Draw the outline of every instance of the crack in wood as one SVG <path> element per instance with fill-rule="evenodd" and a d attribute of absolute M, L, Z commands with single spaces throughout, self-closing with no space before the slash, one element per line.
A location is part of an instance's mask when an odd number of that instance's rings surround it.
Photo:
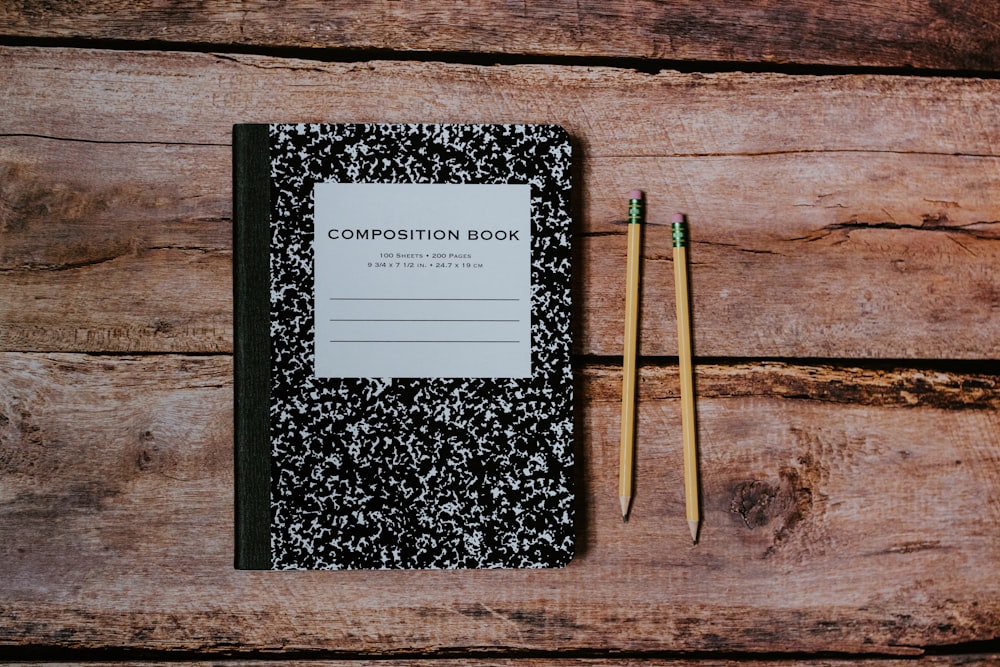
<path fill-rule="evenodd" d="M 841 232 L 847 237 L 854 231 L 885 230 L 908 230 L 965 235 L 980 240 L 1000 240 L 1000 230 L 996 231 L 982 228 L 1000 225 L 1000 221 L 978 221 L 961 224 L 950 224 L 946 214 L 923 214 L 921 224 L 903 223 L 892 221 L 869 222 L 858 220 L 852 220 L 826 225 L 804 236 L 784 238 L 785 241 L 798 241 L 813 242 L 825 239 L 836 233 Z M 970 252 L 968 248 L 961 246 Z"/>
<path fill-rule="evenodd" d="M 24 138 L 102 145 L 134 145 L 167 146 L 214 147 L 230 147 L 231 143 L 191 142 L 157 141 L 123 140 L 108 140 L 61 136 L 47 135 L 35 133 L 0 133 L 0 139 L 7 138 Z"/>
<path fill-rule="evenodd" d="M 114 254 L 75 262 L 55 263 L 26 263 L 5 267 L 0 267 L 0 274 L 15 274 L 32 272 L 36 271 L 41 272 L 53 272 L 70 271 L 80 269 L 88 268 L 112 262 L 126 255 L 122 254 Z"/>
<path fill-rule="evenodd" d="M 117 260 L 144 252 L 161 251 L 171 251 L 204 254 L 220 253 L 227 256 L 232 252 L 227 249 L 201 247 L 161 245 L 157 246 L 141 246 L 137 245 L 126 252 L 103 256 L 75 262 L 47 263 L 40 262 L 24 263 L 12 266 L 0 267 L 0 275 L 9 274 L 20 274 L 34 272 L 63 272 L 90 268 L 113 262 Z"/>
<path fill-rule="evenodd" d="M 769 151 L 700 152 L 638 153 L 625 154 L 597 153 L 590 155 L 591 160 L 608 159 L 622 160 L 626 159 L 717 158 L 749 158 L 815 154 L 822 155 L 832 155 L 843 154 L 912 156 L 919 157 L 949 157 L 979 159 L 998 159 L 1000 155 L 991 153 L 935 151 L 881 149 L 876 148 L 793 148 Z"/>
<path fill-rule="evenodd" d="M 696 381 L 699 398 L 730 399 L 745 397 L 761 397 L 777 400 L 808 401 L 821 403 L 875 406 L 892 406 L 904 409 L 927 407 L 950 410 L 993 410 L 1000 407 L 1000 377 L 987 373 L 965 373 L 913 368 L 898 368 L 887 370 L 828 365 L 816 366 L 787 364 L 774 362 L 750 364 L 736 362 L 723 364 L 696 363 Z M 680 396 L 676 365 L 653 365 L 643 362 L 640 366 L 642 400 L 675 400 Z M 593 400 L 620 400 L 620 368 L 595 364 L 576 370 L 579 379 L 586 382 L 586 394 Z"/>

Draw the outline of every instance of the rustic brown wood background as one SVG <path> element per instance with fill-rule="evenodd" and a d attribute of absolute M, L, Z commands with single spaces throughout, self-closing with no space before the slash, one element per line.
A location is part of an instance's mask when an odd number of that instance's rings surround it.
<path fill-rule="evenodd" d="M 292 2 L 0 0 L 0 659 L 100 664 L 237 662 L 243 665 L 525 665 L 943 667 L 1000 664 L 1000 4 L 990 1 L 624 0 Z M 579 555 L 566 569 L 551 571 L 268 573 L 233 571 L 231 124 L 269 121 L 548 122 L 563 124 L 576 141 L 575 311 L 579 476 Z M 671 260 L 666 228 L 646 228 L 635 505 L 630 523 L 620 521 L 616 487 L 623 297 L 625 196 L 634 187 L 647 191 L 650 222 L 666 222 L 675 210 L 689 214 L 704 518 L 701 543 L 692 547 L 683 515 Z"/>

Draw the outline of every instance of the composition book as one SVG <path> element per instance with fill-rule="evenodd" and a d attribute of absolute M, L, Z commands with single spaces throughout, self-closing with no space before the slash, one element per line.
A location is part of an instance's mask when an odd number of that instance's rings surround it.
<path fill-rule="evenodd" d="M 236 568 L 244 569 L 534 568 L 563 566 L 573 554 L 573 388 L 570 358 L 570 143 L 566 132 L 553 125 L 272 124 L 234 126 L 234 199 Z"/>

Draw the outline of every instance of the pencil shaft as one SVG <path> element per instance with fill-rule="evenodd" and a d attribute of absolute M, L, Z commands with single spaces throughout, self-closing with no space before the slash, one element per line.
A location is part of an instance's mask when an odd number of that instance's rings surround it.
<path fill-rule="evenodd" d="M 638 338 L 638 315 L 641 245 L 641 224 L 629 224 L 627 236 L 627 268 L 625 302 L 625 318 L 620 458 L 619 494 L 622 507 L 622 515 L 626 518 L 633 493 L 634 443 L 636 387 L 636 353 Z"/>
<path fill-rule="evenodd" d="M 700 521 L 699 500 L 695 411 L 692 359 L 691 330 L 687 273 L 687 261 L 686 246 L 674 246 L 673 257 L 675 280 L 678 338 L 678 347 L 682 418 L 683 463 L 685 494 L 686 516 L 689 522 L 696 522 Z M 696 528 L 692 526 L 692 534 L 696 535 Z"/>

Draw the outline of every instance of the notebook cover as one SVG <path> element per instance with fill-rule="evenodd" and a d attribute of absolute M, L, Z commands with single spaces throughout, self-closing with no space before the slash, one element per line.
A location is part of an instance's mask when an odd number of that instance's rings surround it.
<path fill-rule="evenodd" d="M 570 358 L 570 140 L 561 127 L 550 125 L 271 124 L 234 126 L 234 208 L 236 568 L 259 569 L 535 568 L 564 566 L 574 554 L 573 388 Z"/>

